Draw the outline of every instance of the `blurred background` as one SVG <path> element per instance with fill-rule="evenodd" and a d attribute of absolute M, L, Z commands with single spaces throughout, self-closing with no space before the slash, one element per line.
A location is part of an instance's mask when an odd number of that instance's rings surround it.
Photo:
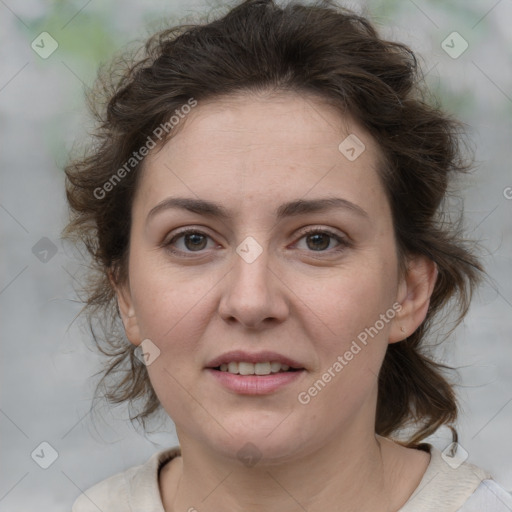
<path fill-rule="evenodd" d="M 2 342 L 0 424 L 1 436 L 0 511 L 68 511 L 80 492 L 106 477 L 147 460 L 156 451 L 178 444 L 172 422 L 165 418 L 148 434 L 131 427 L 126 407 L 105 407 L 91 415 L 91 401 L 101 360 L 91 348 L 90 336 L 78 314 L 81 308 L 74 290 L 82 258 L 78 251 L 60 239 L 60 233 L 67 220 L 63 169 L 71 149 L 85 139 L 90 125 L 83 94 L 94 81 L 98 65 L 106 62 L 127 44 L 143 40 L 156 29 L 208 12 L 215 18 L 220 6 L 233 4 L 219 1 L 149 0 L 142 2 L 83 0 L 64 1 L 0 0 L 0 121 L 1 125 L 0 176 L 0 329 Z M 462 197 L 453 203 L 453 209 L 465 208 L 468 235 L 481 241 L 486 250 L 483 255 L 490 279 L 480 290 L 464 323 L 456 330 L 450 341 L 437 348 L 438 357 L 460 369 L 458 392 L 462 408 L 458 428 L 461 446 L 467 451 L 469 461 L 490 471 L 502 486 L 512 491 L 512 444 L 509 439 L 512 425 L 512 272 L 512 143 L 512 1 L 506 0 L 443 1 L 439 0 L 371 0 L 342 4 L 368 15 L 386 37 L 407 43 L 420 56 L 427 84 L 444 108 L 466 123 L 476 150 L 478 168 L 462 185 Z M 448 432 L 442 430 L 427 440 L 442 450 L 448 445 Z"/>

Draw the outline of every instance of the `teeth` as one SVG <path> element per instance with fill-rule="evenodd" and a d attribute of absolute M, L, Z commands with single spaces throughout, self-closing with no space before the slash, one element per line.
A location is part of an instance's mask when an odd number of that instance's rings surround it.
<path fill-rule="evenodd" d="M 270 362 L 261 362 L 263 363 L 258 363 L 254 364 L 254 373 L 257 375 L 267 375 L 271 373 L 271 366 Z"/>
<path fill-rule="evenodd" d="M 238 373 L 242 375 L 250 375 L 255 373 L 255 365 L 251 363 L 243 362 L 239 362 L 238 365 Z"/>
<path fill-rule="evenodd" d="M 278 362 L 270 362 L 271 370 L 273 373 L 278 372 L 281 368 L 281 364 Z"/>
<path fill-rule="evenodd" d="M 236 362 L 224 363 L 220 365 L 220 371 L 243 375 L 268 375 L 270 374 L 289 370 L 289 365 L 278 363 L 280 362 L 262 362 L 254 364 L 249 362 Z"/>

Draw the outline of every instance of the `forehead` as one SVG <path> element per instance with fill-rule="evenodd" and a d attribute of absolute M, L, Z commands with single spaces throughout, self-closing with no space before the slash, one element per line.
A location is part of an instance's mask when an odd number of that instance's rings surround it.
<path fill-rule="evenodd" d="M 268 158 L 286 156 L 287 161 L 301 161 L 301 156 L 307 153 L 308 158 L 323 157 L 326 151 L 330 151 L 331 155 L 339 156 L 339 144 L 351 133 L 356 132 L 367 141 L 366 148 L 371 153 L 378 153 L 378 148 L 370 137 L 348 113 L 343 114 L 324 98 L 311 94 L 301 94 L 288 91 L 282 92 L 253 94 L 241 93 L 200 102 L 183 120 L 183 126 L 179 126 L 178 133 L 167 142 L 165 146 L 183 154 L 187 151 L 198 159 L 202 153 L 194 150 L 201 149 L 215 150 L 220 156 L 225 149 L 229 152 L 255 153 L 260 158 L 268 153 Z M 288 152 L 289 147 L 294 147 L 295 153 Z M 150 162 L 154 155 L 149 158 Z"/>
<path fill-rule="evenodd" d="M 317 197 L 338 190 L 353 202 L 373 202 L 375 207 L 384 207 L 376 196 L 383 193 L 377 170 L 381 157 L 377 143 L 353 119 L 315 96 L 290 93 L 255 95 L 242 94 L 201 102 L 188 114 L 176 134 L 159 150 L 149 154 L 144 163 L 138 201 L 146 204 L 148 208 L 169 195 L 185 195 L 206 198 L 214 195 L 224 201 L 239 203 L 243 200 L 269 206 L 274 201 L 307 196 Z"/>

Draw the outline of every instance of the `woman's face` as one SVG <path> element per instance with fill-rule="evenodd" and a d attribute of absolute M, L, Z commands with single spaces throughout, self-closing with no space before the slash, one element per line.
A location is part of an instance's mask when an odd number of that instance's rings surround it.
<path fill-rule="evenodd" d="M 175 423 L 181 444 L 187 439 L 232 458 L 241 450 L 257 450 L 259 456 L 284 461 L 319 448 L 343 435 L 374 431 L 377 390 L 377 377 L 388 343 L 398 339 L 397 312 L 405 293 L 400 281 L 390 209 L 377 173 L 378 149 L 375 142 L 358 125 L 312 97 L 284 94 L 270 98 L 241 96 L 200 104 L 188 114 L 185 125 L 160 151 L 147 156 L 133 206 L 129 262 L 129 280 L 119 297 L 128 338 L 136 345 L 147 339 L 146 348 L 150 354 L 149 376 L 162 405 Z M 247 361 L 253 354 L 261 364 L 253 368 L 260 373 L 269 372 L 268 362 L 291 359 L 303 370 L 261 376 L 233 375 L 211 368 L 212 361 L 231 351 L 244 351 L 247 355 L 229 355 L 223 359 Z M 214 203 L 225 213 L 192 211 L 166 203 L 171 197 Z M 353 137 L 341 144 L 352 133 L 366 146 L 355 146 Z M 251 365 L 241 364 L 238 370 L 252 372 Z M 317 209 L 326 198 L 337 200 Z M 185 228 L 196 234 L 179 235 Z"/>

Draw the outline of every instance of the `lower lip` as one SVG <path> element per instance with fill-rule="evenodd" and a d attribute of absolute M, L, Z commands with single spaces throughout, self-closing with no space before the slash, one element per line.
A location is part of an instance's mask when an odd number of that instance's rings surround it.
<path fill-rule="evenodd" d="M 271 393 L 299 379 L 306 370 L 299 370 L 291 372 L 281 372 L 262 376 L 254 375 L 245 376 L 217 370 L 210 368 L 205 369 L 225 387 L 237 393 L 251 395 L 261 395 Z"/>

